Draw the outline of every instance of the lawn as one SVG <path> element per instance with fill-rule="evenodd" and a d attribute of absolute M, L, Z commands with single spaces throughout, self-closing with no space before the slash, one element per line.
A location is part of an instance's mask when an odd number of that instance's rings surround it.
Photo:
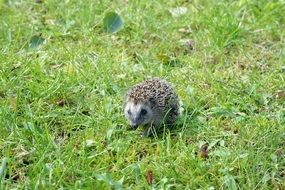
<path fill-rule="evenodd" d="M 272 1 L 260 0 L 219 1 L 177 0 L 154 1 L 140 0 L 116 0 L 112 1 L 92 0 L 77 1 L 73 0 L 0 0 L 0 189 L 204 189 L 208 190 L 221 189 L 285 189 L 285 6 L 285 2 L 281 0 Z M 123 114 L 124 95 L 129 87 L 149 77 L 162 77 L 172 83 L 181 100 L 181 114 L 174 129 L 153 137 L 140 138 L 140 129 L 131 132 Z M 125 22 L 122 29 L 115 33 L 104 32 L 103 19 L 108 12 L 117 12 Z"/>

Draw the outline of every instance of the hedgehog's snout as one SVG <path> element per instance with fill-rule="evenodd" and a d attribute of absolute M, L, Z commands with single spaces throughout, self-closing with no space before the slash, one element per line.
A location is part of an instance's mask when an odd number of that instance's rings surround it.
<path fill-rule="evenodd" d="M 133 119 L 132 117 L 131 124 L 132 129 L 136 130 L 140 124 L 140 122 L 139 117 L 134 117 Z"/>

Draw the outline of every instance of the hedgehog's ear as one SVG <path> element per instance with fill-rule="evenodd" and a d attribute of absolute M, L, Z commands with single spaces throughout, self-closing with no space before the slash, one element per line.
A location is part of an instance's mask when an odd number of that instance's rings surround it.
<path fill-rule="evenodd" d="M 156 102 L 154 97 L 150 97 L 149 100 L 149 101 L 151 105 L 151 106 L 155 106 Z"/>

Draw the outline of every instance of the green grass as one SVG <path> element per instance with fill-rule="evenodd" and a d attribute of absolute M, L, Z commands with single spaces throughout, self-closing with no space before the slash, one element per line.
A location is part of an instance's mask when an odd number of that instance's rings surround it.
<path fill-rule="evenodd" d="M 285 184 L 285 6 L 284 1 L 268 1 L 264 0 L 248 1 L 174 1 L 120 0 L 112 1 L 64 1 L 48 0 L 41 2 L 19 0 L 1 0 L 0 5 L 0 139 L 1 162 L 6 157 L 7 164 L 0 179 L 0 189 L 104 189 L 110 188 L 151 189 L 285 189 Z M 160 138 L 140 138 L 139 131 L 129 131 L 122 109 L 124 94 L 128 88 L 149 76 L 156 76 L 164 78 L 173 83 L 182 103 L 182 114 L 174 131 L 163 133 Z M 124 28 L 116 34 L 104 34 L 102 22 L 107 11 L 117 11 L 124 20 Z M 187 13 L 177 18 L 171 16 L 168 9 L 183 6 L 188 8 Z M 46 41 L 36 48 L 30 48 L 30 41 L 33 36 L 40 36 Z M 204 144 L 208 144 L 208 157 L 205 159 L 200 157 L 200 147 Z M 146 176 L 149 171 L 153 171 L 153 184 L 149 186 Z M 181 40 L 192 39 L 193 47 L 181 44 Z M 184 33 L 181 29 L 190 31 Z"/>

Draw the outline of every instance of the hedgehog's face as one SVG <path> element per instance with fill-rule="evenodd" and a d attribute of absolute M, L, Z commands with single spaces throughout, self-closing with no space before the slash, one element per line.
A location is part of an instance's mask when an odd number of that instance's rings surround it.
<path fill-rule="evenodd" d="M 126 103 L 124 111 L 125 115 L 125 116 L 131 125 L 135 130 L 139 125 L 144 125 L 150 123 L 152 119 L 153 113 L 152 111 L 149 103 L 135 103 L 131 101 L 130 101 Z"/>

